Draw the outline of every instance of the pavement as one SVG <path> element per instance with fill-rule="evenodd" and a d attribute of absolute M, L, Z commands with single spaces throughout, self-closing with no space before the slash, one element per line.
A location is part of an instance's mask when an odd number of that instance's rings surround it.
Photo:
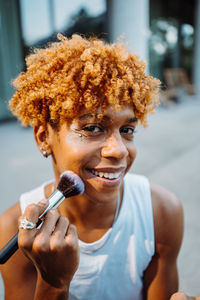
<path fill-rule="evenodd" d="M 185 95 L 178 104 L 171 105 L 167 107 L 158 107 L 156 114 L 149 117 L 149 127 L 145 128 L 139 127 L 135 137 L 135 143 L 138 152 L 136 160 L 132 168 L 132 172 L 146 175 L 152 181 L 162 185 L 176 194 L 182 202 L 184 211 L 185 229 L 184 237 L 178 260 L 178 266 L 180 282 L 179 290 L 183 290 L 190 295 L 200 295 L 200 257 L 199 253 L 200 245 L 200 224 L 199 220 L 200 210 L 200 97 L 194 96 L 190 97 Z M 1 147 L 0 164 L 1 168 L 0 177 L 1 203 L 0 208 L 0 214 L 17 201 L 21 193 L 34 187 L 53 176 L 50 160 L 43 158 L 37 150 L 32 134 L 32 128 L 22 128 L 16 120 L 10 122 L 0 123 L 0 133 Z M 4 292 L 2 283 L 0 280 L 0 299 L 3 299 Z"/>

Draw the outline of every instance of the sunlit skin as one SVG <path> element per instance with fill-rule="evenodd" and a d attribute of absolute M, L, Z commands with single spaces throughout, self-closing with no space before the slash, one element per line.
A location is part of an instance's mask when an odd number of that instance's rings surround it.
<path fill-rule="evenodd" d="M 78 238 L 85 242 L 91 243 L 102 237 L 113 224 L 118 194 L 120 194 L 120 201 L 124 201 L 123 196 L 123 178 L 130 168 L 136 157 L 136 148 L 134 144 L 134 136 L 137 122 L 131 106 L 125 106 L 119 111 L 115 111 L 110 108 L 99 118 L 100 108 L 94 115 L 89 111 L 85 110 L 70 122 L 65 123 L 57 131 L 47 124 L 47 128 L 40 126 L 34 127 L 34 136 L 39 150 L 45 149 L 52 160 L 56 180 L 45 188 L 45 194 L 48 198 L 55 187 L 62 172 L 70 169 L 81 177 L 85 185 L 85 191 L 83 195 L 69 198 L 60 205 L 57 211 L 51 211 L 47 213 L 44 224 L 40 230 L 35 229 L 27 230 L 20 229 L 18 242 L 20 248 L 1 269 L 5 284 L 5 290 L 6 300 L 36 299 L 41 300 L 68 299 L 69 286 L 79 263 L 79 253 Z M 181 204 L 173 194 L 161 187 L 151 183 L 151 191 L 154 220 L 155 242 L 155 254 L 143 275 L 144 293 L 144 299 L 151 300 L 168 300 L 178 290 L 178 279 L 176 261 L 183 234 L 183 216 Z M 7 241 L 18 230 L 18 219 L 21 214 L 19 202 L 1 216 L 0 221 L 0 248 L 4 245 Z M 40 202 L 39 204 L 28 206 L 22 217 L 26 216 L 31 221 L 36 222 L 38 217 L 48 204 Z M 113 178 L 106 178 L 100 177 L 102 172 L 106 177 L 109 173 Z M 3 229 L 5 222 L 7 226 L 6 230 Z M 14 270 L 18 270 L 17 278 Z"/>
<path fill-rule="evenodd" d="M 182 292 L 180 292 L 175 294 L 169 299 L 172 300 L 200 300 L 200 296 L 194 297 L 187 296 L 187 295 Z"/>

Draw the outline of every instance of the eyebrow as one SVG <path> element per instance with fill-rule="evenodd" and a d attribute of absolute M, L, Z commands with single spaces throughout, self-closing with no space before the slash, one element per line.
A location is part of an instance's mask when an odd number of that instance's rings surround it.
<path fill-rule="evenodd" d="M 93 114 L 87 113 L 89 114 L 85 114 L 79 117 L 79 120 L 85 120 L 89 119 L 94 118 L 99 120 L 97 116 L 97 114 Z M 104 120 L 109 121 L 111 118 L 109 116 L 105 116 L 105 115 L 101 118 Z"/>
<path fill-rule="evenodd" d="M 129 119 L 128 118 L 127 123 L 135 123 L 139 120 L 135 117 L 133 117 Z"/>
<path fill-rule="evenodd" d="M 93 118 L 97 119 L 97 115 L 92 114 L 88 113 L 89 114 L 85 114 L 79 117 L 79 120 L 86 120 L 92 118 Z M 127 119 L 127 123 L 135 123 L 139 120 L 135 117 L 130 117 L 132 118 Z M 102 119 L 106 121 L 110 121 L 112 119 L 108 116 L 104 115 Z"/>

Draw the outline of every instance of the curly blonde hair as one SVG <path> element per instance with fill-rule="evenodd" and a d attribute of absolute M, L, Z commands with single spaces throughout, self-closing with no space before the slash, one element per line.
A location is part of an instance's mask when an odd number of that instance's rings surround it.
<path fill-rule="evenodd" d="M 53 43 L 44 49 L 36 49 L 34 53 L 26 58 L 27 71 L 23 72 L 14 80 L 13 84 L 16 90 L 9 104 L 11 110 L 21 121 L 23 126 L 29 125 L 34 126 L 41 125 L 46 126 L 48 122 L 53 126 L 59 126 L 64 122 L 78 116 L 83 108 L 87 108 L 89 111 L 94 112 L 100 107 L 104 110 L 109 106 L 116 110 L 120 110 L 124 104 L 132 104 L 135 115 L 140 122 L 145 126 L 147 113 L 152 113 L 156 104 L 158 103 L 158 95 L 160 83 L 159 80 L 145 74 L 145 63 L 139 60 L 137 55 L 131 54 L 122 43 L 110 44 L 95 38 L 86 39 L 78 35 L 74 35 L 69 39 L 58 33 L 58 42 Z"/>

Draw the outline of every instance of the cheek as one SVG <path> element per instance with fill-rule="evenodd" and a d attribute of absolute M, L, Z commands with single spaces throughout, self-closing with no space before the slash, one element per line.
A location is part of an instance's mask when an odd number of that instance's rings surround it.
<path fill-rule="evenodd" d="M 129 154 L 127 162 L 127 166 L 126 173 L 131 169 L 132 165 L 133 164 L 136 157 L 137 153 L 136 147 L 132 145 L 132 146 L 128 148 Z"/>
<path fill-rule="evenodd" d="M 79 160 L 83 158 L 87 152 L 88 150 L 87 144 L 85 138 L 80 134 L 72 132 L 68 132 L 65 137 L 64 141 L 63 145 L 64 144 L 65 151 L 69 158 L 73 160 L 75 160 L 73 159 Z"/>
<path fill-rule="evenodd" d="M 137 154 L 137 150 L 135 146 L 134 145 L 132 152 L 133 150 L 133 154 L 135 160 Z"/>
<path fill-rule="evenodd" d="M 66 163 L 73 164 L 73 165 L 77 164 L 82 165 L 89 160 L 91 160 L 91 156 L 92 157 L 98 153 L 99 143 L 100 142 L 94 142 L 88 141 L 84 136 L 77 134 L 79 133 L 68 132 L 63 140 L 62 145 L 62 151 L 65 158 Z"/>
<path fill-rule="evenodd" d="M 60 172 L 67 169 L 71 170 L 79 168 L 78 167 L 78 165 L 80 165 L 83 158 L 85 154 L 86 150 L 84 150 L 85 147 L 83 142 L 78 135 L 70 133 L 68 133 L 61 136 L 60 135 L 60 140 L 56 143 L 54 143 L 53 152 L 54 162 L 56 166 L 59 170 Z"/>
<path fill-rule="evenodd" d="M 132 164 L 133 163 L 135 159 L 137 154 L 137 150 L 135 146 L 133 145 L 131 145 L 128 150 L 129 150 L 129 154 L 130 158 Z"/>
<path fill-rule="evenodd" d="M 97 151 L 98 148 L 99 150 L 101 143 L 101 141 L 92 139 L 90 139 L 79 133 L 70 131 L 70 132 L 67 133 L 64 140 L 65 140 L 65 145 L 68 147 L 66 148 L 70 148 L 74 151 L 73 152 L 79 153 L 83 152 L 84 154 L 89 153 L 91 153 Z"/>

